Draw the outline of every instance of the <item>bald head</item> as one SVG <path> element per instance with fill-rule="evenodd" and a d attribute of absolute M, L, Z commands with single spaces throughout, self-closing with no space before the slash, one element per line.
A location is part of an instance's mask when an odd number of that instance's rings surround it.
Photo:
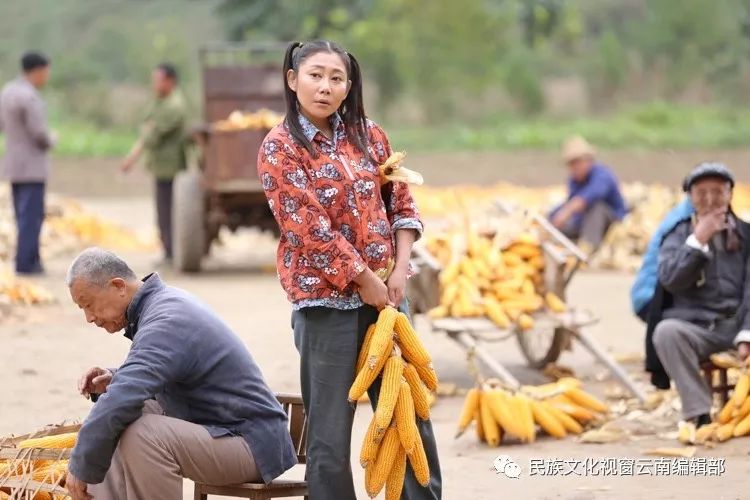
<path fill-rule="evenodd" d="M 127 308 L 141 284 L 132 270 L 125 262 L 113 253 L 99 248 L 88 248 L 78 255 L 69 268 L 66 278 L 66 282 L 72 299 L 84 312 L 87 322 L 95 324 L 111 333 L 121 330 L 126 325 L 126 314 Z"/>

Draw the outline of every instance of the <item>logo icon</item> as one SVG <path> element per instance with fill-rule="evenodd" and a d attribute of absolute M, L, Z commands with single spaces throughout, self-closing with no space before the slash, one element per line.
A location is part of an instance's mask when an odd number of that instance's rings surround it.
<path fill-rule="evenodd" d="M 504 474 L 507 478 L 518 479 L 522 471 L 520 466 L 508 455 L 499 455 L 493 462 L 493 467 L 497 474 Z"/>

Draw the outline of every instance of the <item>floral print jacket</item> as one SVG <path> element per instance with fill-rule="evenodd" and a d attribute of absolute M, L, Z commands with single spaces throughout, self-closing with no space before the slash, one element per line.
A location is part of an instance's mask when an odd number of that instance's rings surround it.
<path fill-rule="evenodd" d="M 257 163 L 258 173 L 272 212 L 280 227 L 281 236 L 277 254 L 277 267 L 281 284 L 295 309 L 318 306 L 352 310 L 363 305 L 352 280 L 368 267 L 374 271 L 387 268 L 394 255 L 395 232 L 400 229 L 414 229 L 421 235 L 422 227 L 417 208 L 406 183 L 390 183 L 380 188 L 378 168 L 392 152 L 384 130 L 368 119 L 369 153 L 379 164 L 373 164 L 348 140 L 343 122 L 337 114 L 331 117 L 334 139 L 329 139 L 301 114 L 300 121 L 306 137 L 311 141 L 319 157 L 313 158 L 306 149 L 295 141 L 283 123 L 269 132 L 260 149 Z"/>

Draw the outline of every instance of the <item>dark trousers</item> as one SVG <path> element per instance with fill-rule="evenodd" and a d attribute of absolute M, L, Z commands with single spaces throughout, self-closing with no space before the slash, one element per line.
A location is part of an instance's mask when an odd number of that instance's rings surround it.
<path fill-rule="evenodd" d="M 597 202 L 586 209 L 579 220 L 574 223 L 572 222 L 562 231 L 565 235 L 572 239 L 586 242 L 592 250 L 599 248 L 610 226 L 616 219 L 613 209 L 604 202 Z"/>
<path fill-rule="evenodd" d="M 44 218 L 45 192 L 45 182 L 31 182 L 27 183 L 12 183 L 12 194 L 17 230 L 16 267 L 16 273 L 35 273 L 43 271 L 40 255 L 40 234 Z"/>
<path fill-rule="evenodd" d="M 293 312 L 292 321 L 296 346 L 301 356 L 301 389 L 308 420 L 308 431 L 306 471 L 310 500 L 356 500 L 351 468 L 351 434 L 355 409 L 348 402 L 349 389 L 355 378 L 355 365 L 368 326 L 377 320 L 378 312 L 368 305 L 358 309 L 346 311 L 322 307 L 306 308 Z M 442 483 L 436 443 L 431 423 L 418 420 L 418 428 L 423 441 L 431 476 L 428 487 L 421 486 L 417 481 L 409 463 L 401 498 L 405 500 L 433 500 L 441 498 Z M 372 407 L 376 408 L 380 387 L 379 377 L 368 391 Z"/>
<path fill-rule="evenodd" d="M 172 208 L 173 186 L 173 179 L 164 180 L 156 179 L 156 203 L 157 221 L 164 254 L 166 258 L 172 259 Z"/>

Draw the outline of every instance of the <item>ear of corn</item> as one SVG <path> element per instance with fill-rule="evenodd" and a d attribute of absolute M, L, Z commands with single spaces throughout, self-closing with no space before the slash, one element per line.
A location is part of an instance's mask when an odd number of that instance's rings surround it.
<path fill-rule="evenodd" d="M 729 439 L 733 436 L 734 430 L 738 423 L 739 423 L 739 419 L 735 418 L 729 422 L 720 426 L 720 427 L 716 429 L 715 433 L 716 441 L 723 442 Z"/>
<path fill-rule="evenodd" d="M 349 392 L 349 401 L 352 402 L 358 401 L 371 385 L 380 373 L 389 357 L 387 356 L 381 356 L 378 360 L 378 364 L 372 367 L 366 363 L 357 375 L 353 384 Z M 393 348 L 393 340 L 390 338 L 385 348 L 390 352 Z"/>
<path fill-rule="evenodd" d="M 736 408 L 741 407 L 747 397 L 750 390 L 750 377 L 747 373 L 743 373 L 739 378 L 735 386 L 734 391 L 732 395 L 731 400 Z"/>
<path fill-rule="evenodd" d="M 398 435 L 395 427 L 389 427 L 386 431 L 375 461 L 368 469 L 372 468 L 369 479 L 366 483 L 366 489 L 371 498 L 374 498 L 383 488 L 394 464 L 401 446 Z"/>
<path fill-rule="evenodd" d="M 719 413 L 717 417 L 717 421 L 721 424 L 726 424 L 730 422 L 732 418 L 732 414 L 735 408 L 733 400 L 729 399 Z"/>
<path fill-rule="evenodd" d="M 733 429 L 733 436 L 736 437 L 746 436 L 746 435 L 750 434 L 750 416 L 740 417 L 741 419 Z"/>
<path fill-rule="evenodd" d="M 553 312 L 557 313 L 561 313 L 565 312 L 567 308 L 564 302 L 555 294 L 549 291 L 545 296 L 545 301 L 548 308 Z"/>
<path fill-rule="evenodd" d="M 438 384 L 438 380 L 437 375 L 431 363 L 427 365 L 414 365 L 419 377 L 423 382 L 427 388 L 433 391 L 437 390 Z"/>
<path fill-rule="evenodd" d="M 416 436 L 418 432 L 415 419 L 415 411 L 410 388 L 406 381 L 401 381 L 400 389 L 394 412 L 395 412 L 396 426 L 402 446 L 408 455 L 414 451 Z"/>
<path fill-rule="evenodd" d="M 391 353 L 388 349 L 389 341 L 393 340 L 393 330 L 398 312 L 394 307 L 386 306 L 379 314 L 378 319 L 375 325 L 375 329 L 369 350 L 367 356 L 367 363 L 372 367 L 377 366 L 382 356 L 386 357 Z"/>
<path fill-rule="evenodd" d="M 536 431 L 533 414 L 531 407 L 531 401 L 528 397 L 521 393 L 516 395 L 518 412 L 520 420 L 524 427 L 524 440 L 527 442 L 534 442 L 536 437 Z"/>
<path fill-rule="evenodd" d="M 531 403 L 532 411 L 534 418 L 541 428 L 550 435 L 558 439 L 566 436 L 567 432 L 561 422 L 555 418 L 553 414 L 548 411 L 540 402 L 532 401 Z"/>
<path fill-rule="evenodd" d="M 416 365 L 426 365 L 430 363 L 431 359 L 429 355 L 412 326 L 407 316 L 403 313 L 398 313 L 394 327 L 397 338 L 397 342 L 405 359 L 410 362 Z"/>
<path fill-rule="evenodd" d="M 456 438 L 460 437 L 465 431 L 473 420 L 479 406 L 480 392 L 476 387 L 469 390 L 465 399 L 461 414 L 459 418 L 457 430 L 455 437 Z"/>
<path fill-rule="evenodd" d="M 515 414 L 512 404 L 511 397 L 500 390 L 491 390 L 486 393 L 485 398 L 487 398 L 493 418 L 499 423 L 503 430 L 520 438 L 524 438 L 525 430 L 521 423 L 521 416 Z"/>
<path fill-rule="evenodd" d="M 407 460 L 407 455 L 402 446 L 397 455 L 396 461 L 387 479 L 386 486 L 386 500 L 400 500 L 404 484 Z"/>
<path fill-rule="evenodd" d="M 364 438 L 360 453 L 360 465 L 364 468 L 368 467 L 376 459 L 380 443 L 382 440 L 383 434 L 377 430 L 375 419 L 371 419 L 367 432 Z"/>
<path fill-rule="evenodd" d="M 504 329 L 509 328 L 511 323 L 509 318 L 498 301 L 491 296 L 487 296 L 485 299 L 485 307 L 487 315 L 497 326 Z"/>
<path fill-rule="evenodd" d="M 602 402 L 593 396 L 578 388 L 569 388 L 564 394 L 574 402 L 579 405 L 597 412 L 604 413 L 608 413 L 608 407 Z"/>
<path fill-rule="evenodd" d="M 428 393 L 426 388 L 422 382 L 416 369 L 412 364 L 406 362 L 404 369 L 404 376 L 410 388 L 416 414 L 421 420 L 428 420 L 430 417 L 430 404 L 428 398 Z"/>
<path fill-rule="evenodd" d="M 568 415 L 561 410 L 551 405 L 543 403 L 545 409 L 550 413 L 562 424 L 565 429 L 567 433 L 580 434 L 583 430 L 582 426 L 573 418 Z"/>
<path fill-rule="evenodd" d="M 529 315 L 525 314 L 520 314 L 517 321 L 519 326 L 523 331 L 527 331 L 533 329 L 534 325 L 534 320 Z"/>
<path fill-rule="evenodd" d="M 387 361 L 384 369 L 379 396 L 375 412 L 375 419 L 378 430 L 383 430 L 389 427 L 400 391 L 403 369 L 403 362 L 400 356 L 393 355 Z"/>
<path fill-rule="evenodd" d="M 474 422 L 475 420 L 475 431 L 478 438 L 480 442 L 486 442 L 486 438 L 481 409 L 479 405 L 475 411 Z"/>
<path fill-rule="evenodd" d="M 429 464 L 428 464 L 424 447 L 421 437 L 418 435 L 416 440 L 414 452 L 410 455 L 408 455 L 408 459 L 417 480 L 421 485 L 426 487 L 429 483 L 430 475 Z"/>
<path fill-rule="evenodd" d="M 359 353 L 357 362 L 355 370 L 355 373 L 359 373 L 364 366 L 367 360 L 367 357 L 372 340 L 373 334 L 375 330 L 375 326 L 373 323 L 367 330 L 363 345 Z"/>
<path fill-rule="evenodd" d="M 486 397 L 486 393 L 481 392 L 479 396 L 479 402 L 480 406 L 479 411 L 486 441 L 490 446 L 495 447 L 499 446 L 501 437 L 500 433 L 500 429 L 495 419 L 493 418 L 488 401 Z"/>
<path fill-rule="evenodd" d="M 18 448 L 32 448 L 55 449 L 66 449 L 75 447 L 77 439 L 77 433 L 67 433 L 63 434 L 29 439 L 22 441 L 18 444 Z"/>
<path fill-rule="evenodd" d="M 713 435 L 715 431 L 719 428 L 720 424 L 718 422 L 714 422 L 702 426 L 696 430 L 694 444 L 705 444 Z"/>

